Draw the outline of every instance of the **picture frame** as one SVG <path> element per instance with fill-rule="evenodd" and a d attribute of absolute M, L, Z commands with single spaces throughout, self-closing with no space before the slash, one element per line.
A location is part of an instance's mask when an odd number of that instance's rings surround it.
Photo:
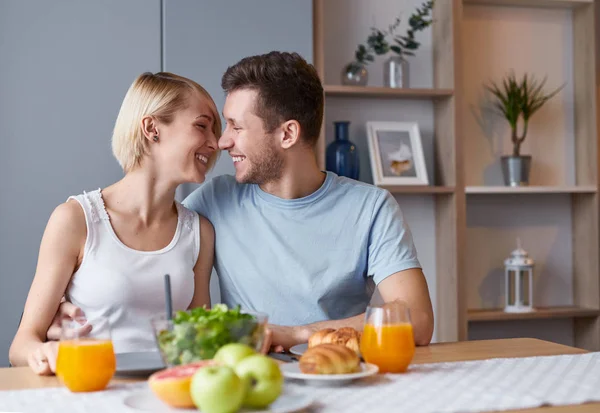
<path fill-rule="evenodd" d="M 373 182 L 376 186 L 385 185 L 429 185 L 429 181 L 423 151 L 419 127 L 416 122 L 378 122 L 370 121 L 366 123 L 368 143 Z"/>

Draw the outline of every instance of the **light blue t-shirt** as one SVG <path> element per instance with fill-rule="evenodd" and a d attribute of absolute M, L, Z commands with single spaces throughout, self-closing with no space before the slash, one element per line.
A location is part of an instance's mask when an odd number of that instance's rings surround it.
<path fill-rule="evenodd" d="M 282 199 L 267 193 L 254 184 L 238 184 L 231 175 L 218 176 L 205 183 L 186 198 L 182 204 L 209 219 L 215 228 L 215 266 L 219 279 L 222 301 L 229 306 L 240 304 L 243 309 L 268 313 L 270 323 L 285 325 L 300 325 L 319 321 L 345 318 L 363 313 L 370 300 L 373 284 L 377 285 L 388 276 L 403 270 L 420 267 L 410 231 L 393 196 L 386 190 L 328 172 L 325 181 L 317 191 L 306 197 L 292 200 Z"/>

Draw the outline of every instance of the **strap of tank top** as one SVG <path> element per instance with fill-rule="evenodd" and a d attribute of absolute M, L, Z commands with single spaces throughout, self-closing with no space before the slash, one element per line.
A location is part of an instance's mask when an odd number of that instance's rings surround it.
<path fill-rule="evenodd" d="M 178 202 L 176 202 L 176 205 L 178 213 L 179 220 L 181 221 L 183 227 L 187 230 L 192 231 L 194 230 L 193 221 L 195 217 L 195 212 L 190 210 L 186 208 Z"/>
<path fill-rule="evenodd" d="M 89 204 L 91 214 L 90 218 L 92 222 L 98 222 L 101 220 L 109 220 L 109 217 L 106 211 L 104 203 L 101 194 L 100 189 L 92 192 L 84 192 L 84 197 Z"/>

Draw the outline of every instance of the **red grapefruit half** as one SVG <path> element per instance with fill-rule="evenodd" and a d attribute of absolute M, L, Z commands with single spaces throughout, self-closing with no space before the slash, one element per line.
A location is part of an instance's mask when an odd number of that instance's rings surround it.
<path fill-rule="evenodd" d="M 195 406 L 190 394 L 190 385 L 192 377 L 197 370 L 204 367 L 219 364 L 211 359 L 201 361 L 179 366 L 169 368 L 156 372 L 149 377 L 148 382 L 150 388 L 155 395 L 162 401 L 172 407 L 185 408 L 189 407 L 194 408 Z"/>

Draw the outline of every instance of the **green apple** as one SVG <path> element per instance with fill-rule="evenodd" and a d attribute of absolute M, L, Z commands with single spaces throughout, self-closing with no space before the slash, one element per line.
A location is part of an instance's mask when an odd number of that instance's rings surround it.
<path fill-rule="evenodd" d="M 229 366 L 233 368 L 239 362 L 243 359 L 249 356 L 256 354 L 256 351 L 251 347 L 245 344 L 239 343 L 230 343 L 221 347 L 214 355 L 213 360 L 225 365 Z"/>
<path fill-rule="evenodd" d="M 208 366 L 198 370 L 192 378 L 190 386 L 190 393 L 193 401 L 197 408 L 204 413 L 232 413 L 238 411 L 242 404 L 245 396 L 246 386 L 244 382 L 239 378 L 231 367 L 222 365 L 217 365 L 213 366 Z"/>
<path fill-rule="evenodd" d="M 265 408 L 277 399 L 280 395 L 282 391 L 284 380 L 282 373 L 277 362 L 271 358 L 262 354 L 256 354 L 242 359 L 235 367 L 236 374 L 245 382 L 246 388 L 246 396 L 243 403 L 246 406 L 256 408 Z"/>

